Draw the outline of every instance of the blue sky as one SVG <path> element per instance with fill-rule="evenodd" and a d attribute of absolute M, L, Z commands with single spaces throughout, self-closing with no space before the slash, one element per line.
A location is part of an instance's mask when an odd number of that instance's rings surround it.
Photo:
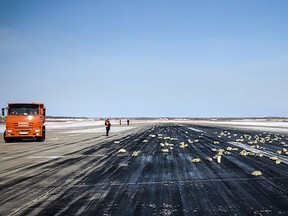
<path fill-rule="evenodd" d="M 40 101 L 45 103 L 48 115 L 67 116 L 111 117 L 221 117 L 288 116 L 288 102 L 287 98 L 288 86 L 288 1 L 284 0 L 273 1 L 263 0 L 146 0 L 137 1 L 133 0 L 116 1 L 86 0 L 81 1 L 71 0 L 48 1 L 28 0 L 0 0 L 0 57 L 1 91 L 0 104 L 3 108 L 7 102 L 28 101 Z"/>

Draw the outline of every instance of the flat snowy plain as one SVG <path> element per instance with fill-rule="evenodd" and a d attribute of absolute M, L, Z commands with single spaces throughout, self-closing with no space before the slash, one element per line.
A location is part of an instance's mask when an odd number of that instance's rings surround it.
<path fill-rule="evenodd" d="M 266 131 L 278 133 L 288 133 L 288 122 L 282 121 L 263 121 L 247 120 L 235 121 L 199 121 L 181 120 L 173 121 L 175 120 L 168 121 L 170 120 L 153 120 L 152 122 L 169 123 L 167 122 L 190 123 L 203 124 L 205 125 L 218 126 L 216 125 L 238 128 L 248 129 L 262 131 Z M 45 123 L 47 131 L 54 130 L 69 129 L 64 133 L 101 133 L 105 132 L 104 121 L 86 120 L 71 120 L 67 119 L 67 121 L 57 121 L 53 122 L 49 121 Z M 126 122 L 122 122 L 122 126 L 119 127 L 119 120 L 111 120 L 112 127 L 111 128 L 111 132 L 119 132 L 127 130 L 133 128 L 133 124 L 146 123 L 150 123 L 152 121 L 143 120 L 131 121 L 131 126 L 126 126 Z M 3 133 L 5 130 L 5 125 L 1 123 L 0 128 L 0 133 Z M 86 127 L 91 127 L 88 129 L 82 129 Z"/>
<path fill-rule="evenodd" d="M 64 133 L 104 133 L 105 131 L 104 121 L 80 120 L 82 121 L 76 120 L 68 120 L 66 121 L 57 121 L 53 122 L 49 121 L 45 123 L 47 132 L 48 131 L 66 129 Z M 133 126 L 123 126 L 126 124 L 122 124 L 121 128 L 117 126 L 119 126 L 119 122 L 117 121 L 113 121 L 112 119 L 111 124 L 112 124 L 111 128 L 111 132 L 118 132 L 126 130 L 133 128 Z M 1 123 L 0 128 L 0 133 L 3 133 L 5 130 L 5 125 Z M 82 129 L 86 127 L 89 127 L 89 129 Z"/>

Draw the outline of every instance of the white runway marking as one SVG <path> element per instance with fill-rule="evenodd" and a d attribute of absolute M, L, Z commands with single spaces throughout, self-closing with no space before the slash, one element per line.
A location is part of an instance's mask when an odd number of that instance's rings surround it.
<path fill-rule="evenodd" d="M 64 138 L 62 137 L 54 137 L 56 138 L 45 139 L 48 141 L 53 141 L 58 140 Z"/>
<path fill-rule="evenodd" d="M 201 130 L 199 130 L 195 128 L 191 127 L 189 127 L 189 129 L 197 132 L 204 132 Z"/>
<path fill-rule="evenodd" d="M 63 157 L 64 156 L 31 156 L 27 158 L 31 159 L 55 159 Z"/>
<path fill-rule="evenodd" d="M 62 156 L 58 155 L 48 156 L 29 156 L 28 159 L 51 159 L 66 158 L 71 158 L 86 157 L 105 157 L 108 155 L 104 154 L 96 154 L 86 155 L 76 154 L 72 156 Z M 6 158 L 8 158 L 7 156 Z"/>

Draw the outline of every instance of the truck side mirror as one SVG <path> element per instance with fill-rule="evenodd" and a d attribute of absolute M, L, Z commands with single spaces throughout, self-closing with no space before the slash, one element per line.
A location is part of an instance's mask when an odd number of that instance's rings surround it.
<path fill-rule="evenodd" d="M 46 108 L 44 108 L 43 111 L 43 116 L 46 116 Z"/>
<path fill-rule="evenodd" d="M 2 116 L 6 115 L 5 114 L 5 108 L 2 108 Z"/>

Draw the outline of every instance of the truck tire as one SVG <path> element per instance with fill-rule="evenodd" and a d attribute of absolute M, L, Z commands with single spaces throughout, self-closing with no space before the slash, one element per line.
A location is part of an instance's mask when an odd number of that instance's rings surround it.
<path fill-rule="evenodd" d="M 3 138 L 6 143 L 10 143 L 14 141 L 13 140 L 12 138 L 7 138 L 6 135 L 6 131 L 4 131 Z"/>
<path fill-rule="evenodd" d="M 38 143 L 39 142 L 41 142 L 45 141 L 46 135 L 46 130 L 45 126 L 43 126 L 42 131 L 42 136 L 37 138 Z"/>

